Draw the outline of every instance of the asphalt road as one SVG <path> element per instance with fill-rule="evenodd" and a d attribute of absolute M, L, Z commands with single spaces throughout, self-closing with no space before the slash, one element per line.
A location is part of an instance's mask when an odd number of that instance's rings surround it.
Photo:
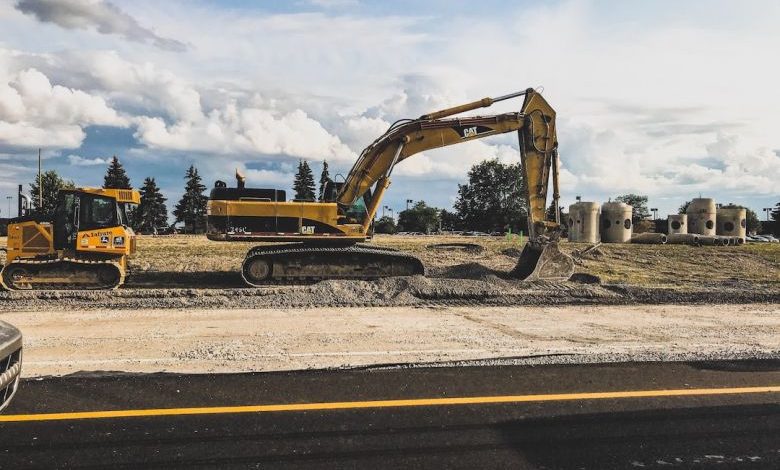
<path fill-rule="evenodd" d="M 600 469 L 621 468 L 780 468 L 780 391 L 757 391 L 756 387 L 780 387 L 780 361 L 740 362 L 430 368 L 215 375 L 82 376 L 25 381 L 0 423 L 0 468 L 198 468 L 571 468 Z M 661 396 L 642 396 L 642 391 L 685 390 Z M 79 414 L 52 416 L 46 413 L 78 413 L 93 411 L 106 412 L 90 416 Z M 442 403 L 442 399 L 457 399 L 469 397 L 469 404 Z M 122 417 L 117 415 L 145 409 L 146 416 Z M 705 394 L 711 389 L 736 389 L 730 394 Z M 491 399 L 510 396 L 507 403 L 490 403 Z M 409 400 L 379 404 L 374 400 Z M 213 409 L 248 405 L 256 408 Z M 597 392 L 610 392 L 605 396 L 587 395 Z"/>

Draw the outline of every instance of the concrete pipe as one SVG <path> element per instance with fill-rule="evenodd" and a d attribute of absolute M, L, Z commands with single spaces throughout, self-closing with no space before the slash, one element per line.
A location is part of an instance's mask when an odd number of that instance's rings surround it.
<path fill-rule="evenodd" d="M 699 235 L 695 234 L 679 234 L 669 234 L 667 237 L 667 243 L 672 244 L 684 244 L 696 246 L 700 246 L 701 244 L 699 239 Z"/>
<path fill-rule="evenodd" d="M 702 246 L 724 246 L 724 241 L 720 237 L 714 236 L 700 236 L 699 241 Z"/>
<path fill-rule="evenodd" d="M 660 233 L 642 233 L 638 234 L 632 235 L 631 239 L 631 243 L 648 244 L 667 244 L 667 235 Z"/>

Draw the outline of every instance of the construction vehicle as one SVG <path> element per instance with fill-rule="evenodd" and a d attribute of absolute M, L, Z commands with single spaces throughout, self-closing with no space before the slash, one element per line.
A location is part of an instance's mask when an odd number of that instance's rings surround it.
<path fill-rule="evenodd" d="M 284 190 L 245 188 L 243 176 L 237 173 L 237 188 L 229 188 L 218 180 L 208 203 L 208 239 L 220 241 L 256 241 L 277 243 L 257 246 L 249 250 L 242 264 L 241 273 L 247 284 L 254 286 L 277 282 L 292 282 L 331 279 L 372 279 L 381 277 L 424 274 L 424 265 L 416 257 L 391 249 L 362 243 L 371 238 L 373 222 L 395 166 L 407 158 L 424 151 L 514 131 L 518 132 L 523 176 L 527 189 L 529 240 L 512 275 L 526 279 L 567 279 L 573 271 L 573 260 L 560 252 L 556 242 L 560 232 L 559 215 L 553 221 L 545 220 L 548 182 L 552 175 L 554 207 L 558 207 L 558 163 L 555 112 L 541 95 L 532 88 L 496 98 L 488 98 L 410 119 L 399 120 L 364 150 L 343 182 L 326 185 L 324 202 L 286 200 Z M 520 111 L 486 116 L 444 118 L 520 96 L 525 98 Z"/>
<path fill-rule="evenodd" d="M 52 216 L 31 212 L 9 221 L 5 264 L 0 272 L 0 284 L 8 290 L 113 289 L 119 287 L 124 281 L 127 268 L 127 257 L 136 251 L 136 237 L 128 222 L 128 205 L 140 203 L 139 191 L 123 189 L 79 188 L 59 190 L 57 197 L 56 208 Z"/>

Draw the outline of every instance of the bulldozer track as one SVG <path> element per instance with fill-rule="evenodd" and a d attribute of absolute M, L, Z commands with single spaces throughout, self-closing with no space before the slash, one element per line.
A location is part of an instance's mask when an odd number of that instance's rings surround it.
<path fill-rule="evenodd" d="M 87 290 L 113 290 L 124 284 L 125 274 L 120 265 L 112 260 L 88 260 L 68 257 L 57 259 L 42 259 L 34 260 L 30 259 L 16 260 L 3 266 L 0 272 L 0 286 L 7 290 L 50 291 L 58 290 L 62 291 Z M 79 270 L 96 279 L 100 278 L 98 271 L 106 267 L 112 267 L 114 272 L 110 282 L 86 282 L 80 283 L 77 276 Z M 47 278 L 51 277 L 59 271 L 63 277 L 70 277 L 70 280 L 55 282 L 46 282 Z M 26 275 L 30 276 L 27 281 L 16 281 L 12 278 L 15 270 L 21 270 L 16 272 L 20 275 Z M 35 275 L 39 276 L 36 281 Z"/>
<path fill-rule="evenodd" d="M 281 246 L 265 247 L 255 247 L 249 250 L 242 264 L 241 271 L 242 278 L 248 285 L 256 287 L 267 285 L 315 282 L 330 279 L 372 280 L 384 277 L 425 274 L 425 270 L 421 261 L 412 255 L 390 248 L 357 244 L 345 247 L 309 246 L 302 244 L 290 244 Z"/>

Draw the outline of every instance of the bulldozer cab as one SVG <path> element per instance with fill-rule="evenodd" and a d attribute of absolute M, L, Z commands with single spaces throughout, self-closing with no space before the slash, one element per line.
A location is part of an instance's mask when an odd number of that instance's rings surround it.
<path fill-rule="evenodd" d="M 114 197 L 101 195 L 74 190 L 67 190 L 59 192 L 55 214 L 54 249 L 76 249 L 77 238 L 79 231 L 103 229 L 120 226 L 128 226 L 128 222 L 124 204 L 119 204 Z"/>

